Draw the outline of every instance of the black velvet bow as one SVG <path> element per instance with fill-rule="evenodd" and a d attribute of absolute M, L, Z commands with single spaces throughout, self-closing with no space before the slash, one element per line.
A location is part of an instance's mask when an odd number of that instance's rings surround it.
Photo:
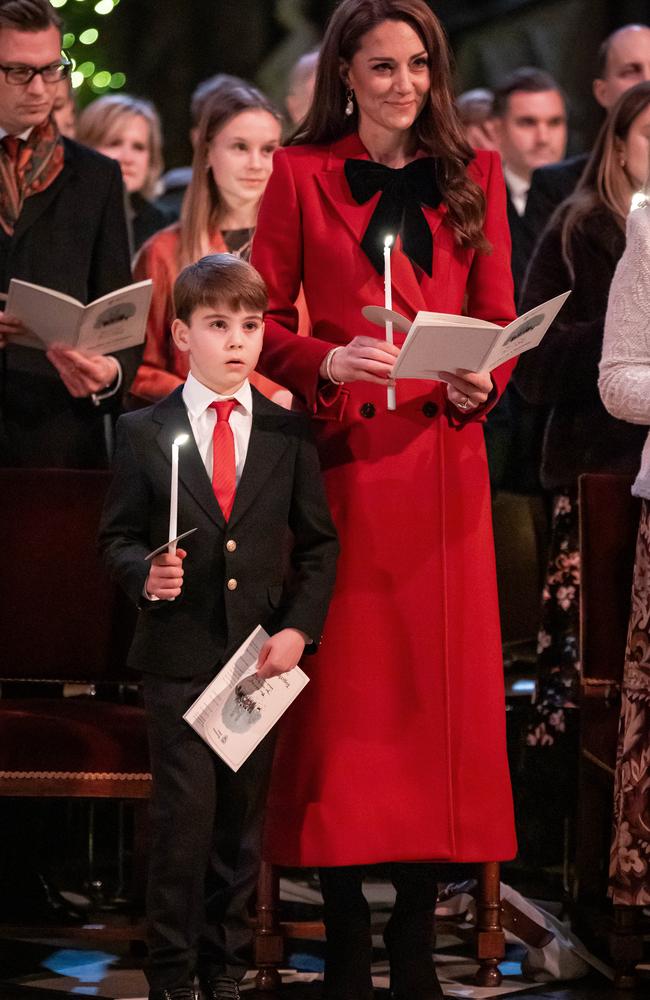
<path fill-rule="evenodd" d="M 437 162 L 433 157 L 418 158 L 399 170 L 368 160 L 346 159 L 344 169 L 352 196 L 361 205 L 381 190 L 381 195 L 361 242 L 361 246 L 379 274 L 384 274 L 384 240 L 387 235 L 401 235 L 403 248 L 408 257 L 430 276 L 432 272 L 433 242 L 430 228 L 421 208 L 423 204 L 433 208 L 440 204 L 442 196 L 437 179 Z"/>

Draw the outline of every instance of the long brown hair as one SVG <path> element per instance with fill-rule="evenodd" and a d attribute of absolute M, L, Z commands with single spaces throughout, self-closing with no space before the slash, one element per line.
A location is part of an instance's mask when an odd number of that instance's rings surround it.
<path fill-rule="evenodd" d="M 562 217 L 562 253 L 572 276 L 573 264 L 571 247 L 573 234 L 590 214 L 599 209 L 607 210 L 624 232 L 634 186 L 622 160 L 621 149 L 635 120 L 650 104 L 650 81 L 644 81 L 625 91 L 611 110 L 600 131 L 592 152 L 574 193 L 557 209 Z"/>
<path fill-rule="evenodd" d="M 206 98 L 200 117 L 192 167 L 192 177 L 183 201 L 180 223 L 179 264 L 184 266 L 210 253 L 210 239 L 218 228 L 223 211 L 222 199 L 210 169 L 206 167 L 206 152 L 215 135 L 233 118 L 243 112 L 253 110 L 264 110 L 281 123 L 281 116 L 265 95 L 252 85 L 226 82 Z"/>
<path fill-rule="evenodd" d="M 482 231 L 486 205 L 484 191 L 467 175 L 467 164 L 474 154 L 466 140 L 455 109 L 452 88 L 451 56 L 443 26 L 423 0 L 342 0 L 329 21 L 321 49 L 312 104 L 306 117 L 291 140 L 292 144 L 328 144 L 358 129 L 358 113 L 356 108 L 351 116 L 345 116 L 346 90 L 340 71 L 341 61 L 349 64 L 360 47 L 364 34 L 387 20 L 406 22 L 420 37 L 428 55 L 431 85 L 429 95 L 413 126 L 413 135 L 418 147 L 441 161 L 440 181 L 448 210 L 448 221 L 460 245 L 487 251 L 490 247 Z"/>

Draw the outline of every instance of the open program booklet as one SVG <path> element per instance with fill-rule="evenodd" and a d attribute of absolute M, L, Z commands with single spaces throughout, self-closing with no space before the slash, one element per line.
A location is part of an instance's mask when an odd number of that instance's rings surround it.
<path fill-rule="evenodd" d="M 144 341 L 146 324 L 152 293 L 152 280 L 148 279 L 112 292 L 85 306 L 75 299 L 60 292 L 17 279 L 11 279 L 6 307 L 6 313 L 21 320 L 27 329 L 27 333 L 8 337 L 17 345 L 46 351 L 55 343 L 91 354 L 112 354 L 120 350 L 140 344 Z"/>
<path fill-rule="evenodd" d="M 459 315 L 420 311 L 411 323 L 399 313 L 376 306 L 366 306 L 362 311 L 365 318 L 383 327 L 387 321 L 392 321 L 394 329 L 408 333 L 392 372 L 392 378 L 438 379 L 442 371 L 454 373 L 461 369 L 474 372 L 490 372 L 501 364 L 538 345 L 569 295 L 568 291 L 530 310 L 505 327 L 479 319 Z"/>
<path fill-rule="evenodd" d="M 258 677 L 256 671 L 261 648 L 269 636 L 259 625 L 242 644 L 200 696 L 184 714 L 184 718 L 206 742 L 234 771 L 238 770 L 309 681 L 308 676 L 297 666 L 288 672 L 267 680 Z"/>

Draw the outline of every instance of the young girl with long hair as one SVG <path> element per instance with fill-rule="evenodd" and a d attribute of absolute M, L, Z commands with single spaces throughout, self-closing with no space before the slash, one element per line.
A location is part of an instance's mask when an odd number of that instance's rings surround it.
<path fill-rule="evenodd" d="M 134 264 L 134 279 L 153 278 L 154 289 L 142 361 L 132 389 L 133 395 L 144 401 L 152 402 L 162 398 L 179 385 L 187 377 L 187 355 L 176 350 L 171 335 L 173 315 L 172 290 L 175 279 L 184 266 L 210 253 L 229 251 L 247 259 L 256 222 L 258 207 L 272 168 L 272 159 L 281 137 L 281 117 L 265 96 L 251 84 L 226 84 L 211 95 L 203 108 L 193 159 L 192 178 L 184 199 L 180 221 L 156 234 L 144 244 Z M 277 388 L 259 377 L 255 384 L 268 394 Z"/>

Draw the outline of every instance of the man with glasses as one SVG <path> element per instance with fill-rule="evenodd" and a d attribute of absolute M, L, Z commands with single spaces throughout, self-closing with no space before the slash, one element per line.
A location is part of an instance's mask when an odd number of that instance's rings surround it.
<path fill-rule="evenodd" d="M 130 283 L 131 276 L 122 184 L 119 164 L 59 135 L 52 113 L 60 82 L 68 77 L 71 63 L 61 51 L 61 21 L 48 0 L 0 0 L 0 293 L 6 293 L 12 277 L 49 287 L 86 303 Z M 137 366 L 139 351 L 132 349 L 106 357 L 57 348 L 44 352 L 20 346 L 21 324 L 0 310 L 0 466 L 104 467 L 109 459 L 112 424 Z"/>

